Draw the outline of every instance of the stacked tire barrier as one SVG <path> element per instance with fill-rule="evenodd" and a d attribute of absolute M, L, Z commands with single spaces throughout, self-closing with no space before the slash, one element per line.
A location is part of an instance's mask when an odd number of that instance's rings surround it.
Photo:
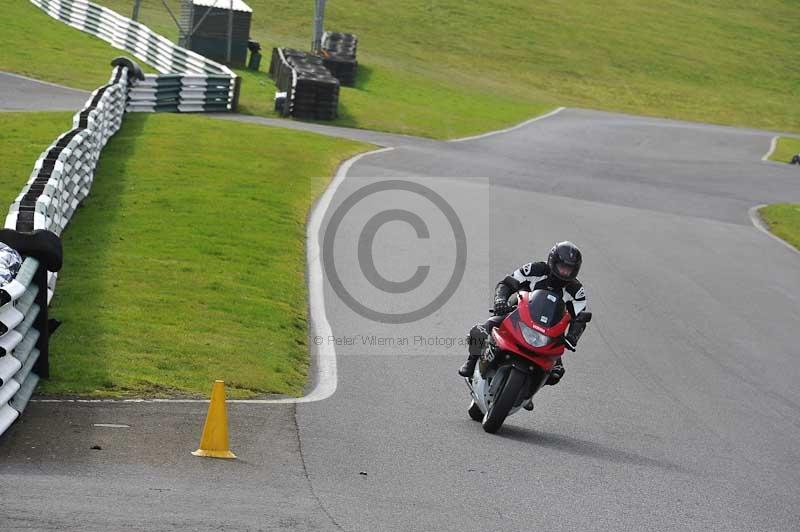
<path fill-rule="evenodd" d="M 129 93 L 129 107 L 131 111 L 165 111 L 198 112 L 235 111 L 237 105 L 240 79 L 227 67 L 176 45 L 164 37 L 155 33 L 145 26 L 106 8 L 84 0 L 29 0 L 51 16 L 73 27 L 106 41 L 115 47 L 127 51 L 139 59 L 153 66 L 161 75 L 149 75 L 139 83 L 135 83 Z"/>
<path fill-rule="evenodd" d="M 40 334 L 33 324 L 42 309 L 35 302 L 39 293 L 39 287 L 33 282 L 33 278 L 40 265 L 36 259 L 26 258 L 15 279 L 0 289 L 0 298 L 6 302 L 0 309 L 0 330 L 6 331 L 0 338 L 0 348 L 3 354 L 0 360 L 0 433 L 4 432 L 18 417 L 25 407 L 39 379 L 39 375 L 33 370 L 42 354 L 36 347 Z"/>
<path fill-rule="evenodd" d="M 0 435 L 20 416 L 40 379 L 49 377 L 49 361 L 48 344 L 51 324 L 47 314 L 47 274 L 49 269 L 58 270 L 61 266 L 61 255 L 60 240 L 53 233 L 41 232 L 30 234 L 21 234 L 7 230 L 0 231 L 0 241 L 12 244 L 27 254 L 14 279 L 0 287 L 0 369 Z M 35 256 L 41 255 L 39 260 Z"/>
<path fill-rule="evenodd" d="M 24 409 L 40 378 L 49 378 L 49 336 L 56 324 L 48 318 L 48 306 L 55 288 L 56 276 L 62 265 L 61 235 L 78 207 L 90 192 L 96 166 L 103 148 L 109 139 L 121 127 L 131 83 L 141 76 L 141 70 L 131 61 L 121 58 L 113 62 L 114 67 L 110 81 L 93 92 L 84 108 L 74 115 L 72 128 L 57 138 L 38 158 L 28 181 L 9 209 L 4 229 L 0 230 L 0 253 L 4 258 L 19 253 L 24 259 L 15 276 L 0 287 L 0 435 L 16 420 Z"/>
<path fill-rule="evenodd" d="M 94 170 L 102 149 L 108 140 L 120 127 L 125 110 L 129 84 L 129 66 L 116 66 L 109 82 L 93 92 L 84 109 L 73 116 L 73 128 L 57 138 L 41 155 L 35 164 L 30 179 L 12 205 L 6 218 L 5 227 L 22 232 L 44 229 L 60 235 L 79 205 L 88 194 L 93 180 Z"/>
<path fill-rule="evenodd" d="M 331 32 L 325 32 L 323 35 L 321 45 L 323 57 L 323 63 L 330 73 L 340 81 L 341 85 L 348 86 L 354 86 L 358 64 L 356 59 L 358 39 L 355 35 L 347 33 Z"/>
<path fill-rule="evenodd" d="M 300 51 L 284 48 L 274 48 L 270 68 L 270 73 L 274 79 L 279 90 L 286 93 L 286 101 L 282 108 L 282 113 L 285 117 L 290 115 L 298 118 L 322 120 L 331 120 L 337 117 L 340 83 L 324 66 L 322 58 Z"/>
<path fill-rule="evenodd" d="M 142 81 L 136 82 L 132 90 L 127 110 L 133 112 L 224 112 L 231 109 L 230 92 L 230 78 L 224 76 L 202 75 L 155 75 L 147 74 Z"/>

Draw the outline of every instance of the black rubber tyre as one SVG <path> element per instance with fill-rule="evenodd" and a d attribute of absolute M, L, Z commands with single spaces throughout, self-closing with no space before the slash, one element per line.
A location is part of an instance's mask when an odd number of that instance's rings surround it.
<path fill-rule="evenodd" d="M 475 421 L 482 422 L 484 415 L 476 403 L 473 400 L 468 411 L 470 418 Z"/>
<path fill-rule="evenodd" d="M 525 374 L 513 368 L 511 368 L 508 376 L 499 397 L 491 406 L 483 419 L 482 424 L 484 430 L 489 433 L 495 433 L 499 430 L 514 404 L 527 378 Z"/>

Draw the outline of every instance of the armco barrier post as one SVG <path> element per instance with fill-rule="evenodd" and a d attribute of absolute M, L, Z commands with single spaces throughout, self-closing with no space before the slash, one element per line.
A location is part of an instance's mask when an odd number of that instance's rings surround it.
<path fill-rule="evenodd" d="M 321 42 L 324 26 L 325 0 L 316 0 L 315 5 L 315 10 L 313 22 L 313 30 L 311 52 L 318 52 L 321 46 Z"/>
<path fill-rule="evenodd" d="M 238 76 L 234 78 L 234 84 L 233 99 L 232 99 L 230 112 L 233 113 L 237 111 L 240 93 L 241 85 L 241 77 Z"/>
<path fill-rule="evenodd" d="M 131 19 L 135 21 L 138 21 L 139 15 L 140 10 L 141 0 L 134 0 L 134 3 L 132 15 Z"/>
<path fill-rule="evenodd" d="M 34 327 L 39 331 L 39 335 L 36 346 L 40 354 L 34 366 L 33 371 L 41 378 L 49 379 L 49 338 L 50 334 L 49 325 L 48 298 L 48 271 L 42 264 L 37 270 L 33 280 L 38 289 L 35 302 L 39 307 L 39 312 L 34 322 Z"/>
<path fill-rule="evenodd" d="M 35 302 L 39 307 L 39 312 L 33 325 L 40 333 L 36 346 L 40 353 L 33 371 L 41 378 L 49 378 L 49 331 L 48 304 L 48 272 L 58 272 L 63 264 L 63 248 L 60 238 L 53 232 L 46 230 L 37 230 L 29 233 L 7 229 L 0 229 L 0 241 L 17 250 L 21 255 L 33 257 L 39 261 L 40 265 L 32 281 L 39 287 Z"/>

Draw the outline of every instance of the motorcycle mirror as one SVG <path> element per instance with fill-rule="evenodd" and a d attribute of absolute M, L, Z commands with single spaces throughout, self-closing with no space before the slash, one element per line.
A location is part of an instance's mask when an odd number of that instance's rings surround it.
<path fill-rule="evenodd" d="M 592 317 L 592 313 L 590 312 L 582 312 L 576 316 L 573 321 L 580 323 L 588 323 L 591 321 Z"/>

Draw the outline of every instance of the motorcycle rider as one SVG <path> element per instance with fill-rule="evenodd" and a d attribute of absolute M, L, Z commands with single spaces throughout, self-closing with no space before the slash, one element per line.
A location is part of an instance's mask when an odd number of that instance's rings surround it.
<path fill-rule="evenodd" d="M 510 296 L 520 290 L 550 289 L 562 293 L 568 311 L 572 318 L 589 308 L 584 287 L 577 278 L 582 262 L 582 253 L 572 242 L 564 241 L 554 245 L 550 251 L 546 262 L 533 262 L 524 265 L 498 283 L 495 290 L 494 315 L 484 323 L 475 325 L 470 331 L 468 338 L 469 352 L 468 359 L 457 372 L 463 377 L 471 377 L 487 340 L 495 327 L 499 326 L 507 314 L 513 310 L 508 301 Z M 574 350 L 580 337 L 585 329 L 586 323 L 571 321 L 569 328 L 564 340 L 568 347 Z M 563 376 L 565 371 L 560 357 L 551 371 L 546 385 L 556 385 Z"/>

